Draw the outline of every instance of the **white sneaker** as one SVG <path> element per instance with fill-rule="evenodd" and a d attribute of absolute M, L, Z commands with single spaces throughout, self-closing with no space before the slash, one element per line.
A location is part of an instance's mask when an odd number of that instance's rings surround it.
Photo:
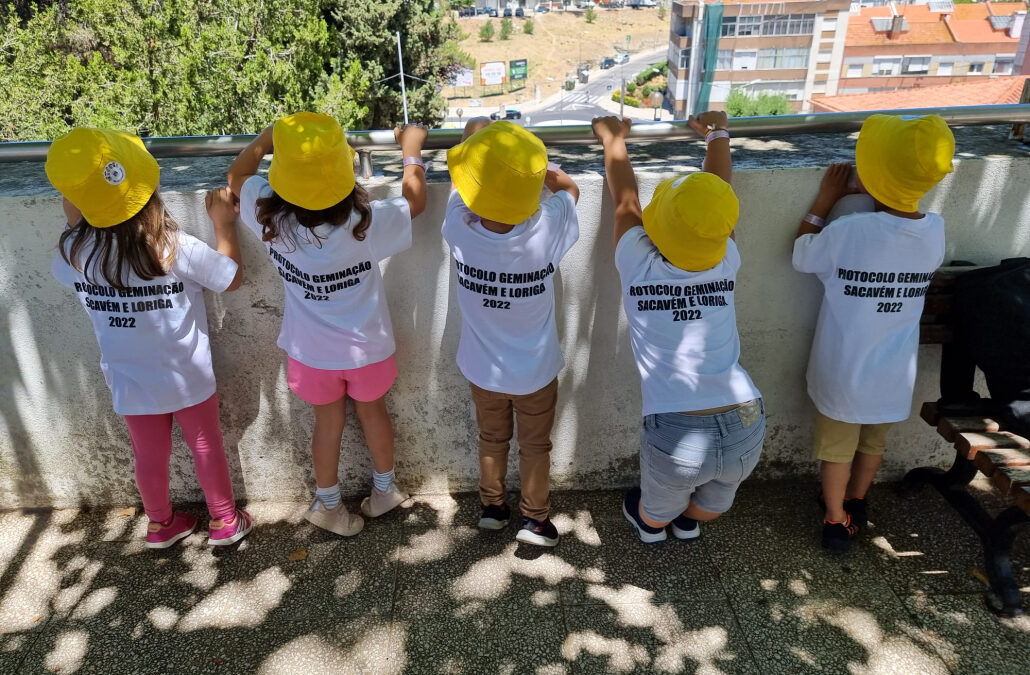
<path fill-rule="evenodd" d="M 362 513 L 366 516 L 372 518 L 385 514 L 399 505 L 409 499 L 410 495 L 400 489 L 394 480 L 385 492 L 381 492 L 373 486 L 370 496 L 363 499 L 360 506 Z"/>
<path fill-rule="evenodd" d="M 329 509 L 316 497 L 303 517 L 309 522 L 315 526 L 342 536 L 347 537 L 358 534 L 363 528 L 364 521 L 360 516 L 350 514 L 342 503 L 333 509 Z"/>

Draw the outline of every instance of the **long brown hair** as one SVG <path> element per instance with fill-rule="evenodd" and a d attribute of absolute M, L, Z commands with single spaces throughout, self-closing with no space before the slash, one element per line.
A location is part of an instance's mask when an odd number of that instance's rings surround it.
<path fill-rule="evenodd" d="M 97 274 L 113 288 L 126 290 L 128 273 L 132 272 L 143 281 L 166 275 L 173 261 L 177 250 L 179 226 L 167 212 L 157 191 L 137 214 L 120 224 L 105 228 L 94 228 L 83 218 L 60 236 L 59 249 L 63 259 L 82 273 L 91 284 L 96 284 Z M 84 252 L 86 256 L 80 267 L 80 255 Z"/>
<path fill-rule="evenodd" d="M 355 210 L 360 216 L 358 223 L 351 229 L 355 240 L 363 241 L 371 221 L 371 210 L 368 192 L 360 185 L 356 184 L 351 193 L 345 198 L 336 204 L 322 210 L 309 210 L 288 202 L 276 193 L 257 200 L 257 220 L 262 226 L 262 241 L 269 242 L 278 239 L 295 247 L 297 232 L 292 221 L 307 230 L 307 240 L 319 247 L 323 238 L 316 233 L 315 228 L 321 225 L 339 226 L 347 223 Z"/>

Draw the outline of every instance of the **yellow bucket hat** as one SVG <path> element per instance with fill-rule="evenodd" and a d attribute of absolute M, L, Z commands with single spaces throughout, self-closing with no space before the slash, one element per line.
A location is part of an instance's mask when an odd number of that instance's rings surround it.
<path fill-rule="evenodd" d="M 668 179 L 658 185 L 650 202 L 642 213 L 643 226 L 647 234 L 663 256 L 675 266 L 688 271 L 708 270 L 718 264 L 725 256 L 727 241 L 739 217 L 739 203 L 731 185 L 712 173 L 697 172 Z"/>
<path fill-rule="evenodd" d="M 523 222 L 538 210 L 548 163 L 546 149 L 540 139 L 520 126 L 508 121 L 498 121 L 485 127 L 448 151 L 447 162 L 452 182 L 468 208 L 482 218 L 506 224 L 517 224 Z"/>
<path fill-rule="evenodd" d="M 77 127 L 54 141 L 48 151 L 45 170 L 52 185 L 80 211 L 87 223 L 94 227 L 107 228 L 129 220 L 144 207 L 158 187 L 160 176 L 160 168 L 139 137 L 127 133 L 83 127 Z"/>
<path fill-rule="evenodd" d="M 914 212 L 918 210 L 919 200 L 946 175 L 953 170 L 952 161 L 955 150 L 954 136 L 947 124 L 941 117 L 934 115 L 906 119 L 900 116 L 875 114 L 868 117 L 862 126 L 856 146 L 856 167 L 858 175 L 867 192 L 880 203 L 899 211 Z"/>
<path fill-rule="evenodd" d="M 273 128 L 273 156 L 268 176 L 269 184 L 278 195 L 288 202 L 309 210 L 321 210 L 337 204 L 348 196 L 355 188 L 354 152 L 347 142 L 342 128 L 336 120 L 325 114 L 301 112 L 277 120 Z"/>

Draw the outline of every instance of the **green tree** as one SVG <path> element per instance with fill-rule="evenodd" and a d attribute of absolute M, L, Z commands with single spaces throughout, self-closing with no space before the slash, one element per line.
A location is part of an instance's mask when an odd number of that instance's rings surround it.
<path fill-rule="evenodd" d="M 750 99 L 743 89 L 733 89 L 728 96 L 725 105 L 725 109 L 729 117 L 738 117 L 749 116 L 752 103 Z"/>
<path fill-rule="evenodd" d="M 532 19 L 526 19 L 523 23 L 523 32 L 528 35 L 532 35 L 534 30 L 534 25 Z"/>
<path fill-rule="evenodd" d="M 485 24 L 481 26 L 478 34 L 480 41 L 486 42 L 491 41 L 495 33 L 495 31 L 492 20 L 488 20 Z"/>
<path fill-rule="evenodd" d="M 511 19 L 507 18 L 503 18 L 500 23 L 500 30 L 499 37 L 502 41 L 510 39 L 513 31 L 513 25 Z"/>
<path fill-rule="evenodd" d="M 727 114 L 731 117 L 776 115 L 787 114 L 792 112 L 788 98 L 783 94 L 772 94 L 764 91 L 756 98 L 750 98 L 743 89 L 734 89 L 729 95 L 725 104 Z"/>
<path fill-rule="evenodd" d="M 593 24 L 597 17 L 597 14 L 593 7 L 594 6 L 589 6 L 584 13 L 584 17 L 587 23 Z"/>
<path fill-rule="evenodd" d="M 664 21 L 667 16 L 667 11 L 666 7 L 664 3 L 658 5 L 657 16 L 660 21 Z"/>

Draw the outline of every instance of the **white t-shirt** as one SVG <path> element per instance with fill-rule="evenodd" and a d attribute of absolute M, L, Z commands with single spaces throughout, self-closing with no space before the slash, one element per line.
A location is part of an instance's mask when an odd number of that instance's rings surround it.
<path fill-rule="evenodd" d="M 115 411 L 122 415 L 164 414 L 204 402 L 216 392 L 216 384 L 212 366 L 203 288 L 223 292 L 236 276 L 237 264 L 194 237 L 180 231 L 177 252 L 167 275 L 146 281 L 130 273 L 126 290 L 120 291 L 106 284 L 100 274 L 91 274 L 96 284 L 89 283 L 82 274 L 57 254 L 52 262 L 52 274 L 60 283 L 75 290 L 93 324 L 101 354 L 101 368 L 111 392 Z M 80 261 L 85 261 L 86 255 L 80 253 Z"/>
<path fill-rule="evenodd" d="M 270 257 L 282 279 L 285 290 L 285 305 L 281 330 L 277 344 L 291 357 L 311 367 L 330 370 L 348 370 L 383 361 L 395 353 L 395 342 L 379 262 L 411 247 L 411 220 L 408 203 L 403 197 L 371 202 L 371 222 L 362 241 L 355 239 L 351 229 L 360 220 L 356 211 L 348 224 L 337 226 L 324 225 L 316 228 L 320 242 L 305 228 L 295 224 L 294 237 L 279 237 L 274 241 L 265 243 Z M 260 239 L 263 228 L 257 219 L 257 199 L 273 195 L 266 178 L 252 175 L 244 184 L 241 195 L 241 220 Z"/>
<path fill-rule="evenodd" d="M 621 279 L 624 306 L 630 329 L 631 344 L 641 378 L 643 415 L 710 409 L 749 401 L 761 396 L 748 374 L 739 364 L 740 346 L 735 317 L 734 290 L 741 259 L 734 241 L 728 239 L 726 254 L 719 264 L 708 270 L 693 272 L 681 269 L 666 261 L 640 225 L 624 233 L 616 246 L 615 263 Z"/>
<path fill-rule="evenodd" d="M 541 203 L 540 208 L 528 219 L 503 235 L 486 230 L 478 217 L 467 208 L 456 190 L 451 190 L 442 231 L 456 263 L 458 304 L 463 318 L 457 357 L 458 367 L 468 380 L 483 389 L 515 395 L 529 394 L 538 391 L 553 380 L 565 365 L 556 328 L 553 286 L 553 277 L 561 260 L 580 236 L 574 198 L 567 192 L 561 191 Z"/>
<path fill-rule="evenodd" d="M 793 265 L 797 271 L 816 274 L 824 285 L 824 297 L 820 310 L 807 373 L 809 395 L 820 412 L 833 419 L 850 423 L 875 424 L 901 421 L 909 417 L 915 380 L 920 318 L 932 274 L 943 261 L 945 250 L 943 218 L 934 213 L 917 220 L 901 218 L 881 211 L 846 215 L 831 222 L 820 234 L 804 234 L 794 242 Z"/>

